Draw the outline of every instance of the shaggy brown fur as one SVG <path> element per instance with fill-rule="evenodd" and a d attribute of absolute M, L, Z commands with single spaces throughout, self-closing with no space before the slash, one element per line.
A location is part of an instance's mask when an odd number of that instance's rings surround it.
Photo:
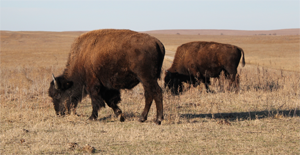
<path fill-rule="evenodd" d="M 241 56 L 243 53 L 242 61 L 242 65 L 245 66 L 244 54 L 243 50 L 236 46 L 228 44 L 224 44 L 213 42 L 197 42 L 192 42 L 186 43 L 178 47 L 175 56 L 172 66 L 166 71 L 165 82 L 165 87 L 169 87 L 174 95 L 178 95 L 178 88 L 180 93 L 182 91 L 182 82 L 186 82 L 195 86 L 199 85 L 198 81 L 204 82 L 208 92 L 209 90 L 208 84 L 210 84 L 210 77 L 219 77 L 222 70 L 225 72 L 226 77 L 231 79 L 230 86 L 234 81 L 236 86 L 238 86 L 238 79 L 236 79 L 237 69 Z"/>
<path fill-rule="evenodd" d="M 165 53 L 164 45 L 157 39 L 149 35 L 128 30 L 122 30 L 107 29 L 103 30 L 97 30 L 85 33 L 78 37 L 74 42 L 72 46 L 64 73 L 60 76 L 55 78 L 60 85 L 62 89 L 55 89 L 53 80 L 49 89 L 49 94 L 53 99 L 55 109 L 58 113 L 62 111 L 59 105 L 65 100 L 76 108 L 77 104 L 88 93 L 92 100 L 93 112 L 89 119 L 96 119 L 100 108 L 105 106 L 105 102 L 112 108 L 117 116 L 121 115 L 121 121 L 124 120 L 122 113 L 117 105 L 120 101 L 120 89 L 131 89 L 141 81 L 145 91 L 145 107 L 140 120 L 142 122 L 147 119 L 148 112 L 153 100 L 155 100 L 157 111 L 157 118 L 156 123 L 160 124 L 163 118 L 163 113 L 162 92 L 160 87 L 157 82 L 157 79 L 160 78 L 161 68 Z M 59 97 L 55 97 L 55 94 L 60 94 Z"/>

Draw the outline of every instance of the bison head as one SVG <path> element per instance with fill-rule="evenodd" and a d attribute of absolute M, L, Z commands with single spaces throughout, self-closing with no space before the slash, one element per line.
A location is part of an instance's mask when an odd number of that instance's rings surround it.
<path fill-rule="evenodd" d="M 173 87 L 173 79 L 172 74 L 168 71 L 166 71 L 165 74 L 165 78 L 164 79 L 165 83 L 164 84 L 165 88 L 169 88 L 169 89 Z"/>
<path fill-rule="evenodd" d="M 51 81 L 50 86 L 48 92 L 49 95 L 52 99 L 56 113 L 58 116 L 59 114 L 63 115 L 65 111 L 65 107 L 61 105 L 66 100 L 70 98 L 71 94 L 70 88 L 73 86 L 73 82 L 71 81 L 66 80 L 63 76 L 63 75 L 56 77 L 52 74 L 53 81 Z"/>
<path fill-rule="evenodd" d="M 180 91 L 181 93 L 182 91 L 183 86 L 182 81 L 178 75 L 178 73 L 172 73 L 168 71 L 166 71 L 165 78 L 164 77 L 165 84 L 165 88 L 170 89 L 172 94 L 174 95 L 178 95 Z"/>

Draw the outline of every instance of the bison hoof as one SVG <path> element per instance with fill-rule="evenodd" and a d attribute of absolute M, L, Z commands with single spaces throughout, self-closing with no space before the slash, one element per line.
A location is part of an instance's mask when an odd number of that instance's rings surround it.
<path fill-rule="evenodd" d="M 206 90 L 207 93 L 211 93 L 213 94 L 217 93 L 213 90 L 208 89 L 209 90 Z"/>
<path fill-rule="evenodd" d="M 145 122 L 147 120 L 145 118 L 141 118 L 140 117 L 139 122 Z"/>
<path fill-rule="evenodd" d="M 119 118 L 120 122 L 124 122 L 125 120 L 124 116 L 122 115 L 124 114 L 120 114 L 118 117 L 118 120 Z"/>
<path fill-rule="evenodd" d="M 161 119 L 157 119 L 153 121 L 158 125 L 161 125 L 162 120 Z"/>
<path fill-rule="evenodd" d="M 158 120 L 154 121 L 157 125 L 161 125 L 161 121 L 156 121 Z"/>
<path fill-rule="evenodd" d="M 94 117 L 89 117 L 88 121 L 89 120 L 94 121 L 97 119 Z"/>
<path fill-rule="evenodd" d="M 61 112 L 56 112 L 56 115 L 59 116 L 65 116 L 65 113 Z"/>

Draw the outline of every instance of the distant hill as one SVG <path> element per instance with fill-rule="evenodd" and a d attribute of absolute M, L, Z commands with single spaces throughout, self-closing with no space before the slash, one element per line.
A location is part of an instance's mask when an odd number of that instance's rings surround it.
<path fill-rule="evenodd" d="M 298 28 L 294 28 L 296 29 L 288 29 L 270 30 L 255 30 L 251 31 L 247 30 L 231 30 L 205 29 L 190 29 L 192 30 L 187 29 L 169 30 L 161 30 L 145 31 L 145 33 L 162 34 L 168 34 L 187 35 L 299 35 L 300 33 L 300 29 Z"/>

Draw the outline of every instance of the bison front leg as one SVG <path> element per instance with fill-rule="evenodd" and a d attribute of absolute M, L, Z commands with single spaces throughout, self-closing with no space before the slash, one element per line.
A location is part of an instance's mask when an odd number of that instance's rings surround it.
<path fill-rule="evenodd" d="M 179 95 L 180 89 L 179 91 L 180 87 L 182 91 L 182 85 L 181 81 L 177 78 L 174 78 L 173 87 L 171 89 L 171 93 L 174 95 Z"/>
<path fill-rule="evenodd" d="M 65 109 L 67 109 L 67 114 L 70 115 L 71 114 L 71 110 L 72 104 L 70 100 L 68 99 L 65 104 Z"/>
<path fill-rule="evenodd" d="M 92 109 L 92 114 L 89 118 L 89 120 L 96 120 L 98 116 L 98 112 L 100 108 L 105 107 L 105 104 L 102 98 L 99 94 L 100 90 L 100 87 L 96 86 L 93 88 L 89 90 L 90 94 L 89 94 L 91 98 L 92 102 L 92 106 L 93 110 Z"/>
<path fill-rule="evenodd" d="M 76 114 L 76 110 L 78 103 L 78 99 L 74 98 L 69 99 L 67 100 L 65 105 L 65 109 L 67 109 L 69 115 L 73 112 L 74 115 L 78 115 Z"/>
<path fill-rule="evenodd" d="M 154 98 L 155 101 L 157 110 L 157 115 L 155 121 L 156 124 L 160 125 L 162 120 L 163 120 L 163 104 L 162 95 L 162 91 L 160 87 L 157 82 L 158 81 L 154 81 L 151 83 L 143 83 L 143 84 L 145 91 L 145 107 L 143 111 L 142 115 L 139 121 L 142 122 L 146 121 L 147 119 L 148 113 L 150 108 Z"/>
<path fill-rule="evenodd" d="M 89 120 L 96 120 L 98 116 L 98 111 L 99 111 L 101 107 L 105 107 L 105 104 L 101 97 L 97 96 L 93 97 L 91 97 L 92 99 L 92 105 L 93 111 L 92 109 L 92 114 L 89 118 Z"/>
<path fill-rule="evenodd" d="M 214 93 L 214 91 L 212 90 L 210 90 L 209 86 L 211 83 L 211 82 L 209 77 L 204 77 L 203 82 L 205 84 L 206 92 L 209 93 Z"/>

